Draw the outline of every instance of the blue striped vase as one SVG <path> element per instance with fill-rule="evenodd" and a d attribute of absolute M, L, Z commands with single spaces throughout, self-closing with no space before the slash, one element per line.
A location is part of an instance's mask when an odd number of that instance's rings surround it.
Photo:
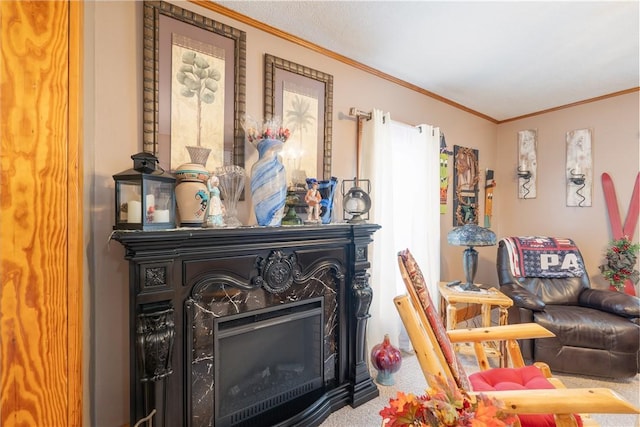
<path fill-rule="evenodd" d="M 286 171 L 278 153 L 283 148 L 284 142 L 276 139 L 263 139 L 256 145 L 259 153 L 259 160 L 251 167 L 251 178 L 250 185 L 254 210 L 258 225 L 263 226 L 280 226 L 284 212 L 287 188 L 286 183 Z"/>

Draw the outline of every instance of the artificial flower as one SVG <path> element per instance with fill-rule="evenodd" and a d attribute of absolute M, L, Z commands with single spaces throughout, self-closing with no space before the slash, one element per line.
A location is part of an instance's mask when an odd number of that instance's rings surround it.
<path fill-rule="evenodd" d="M 410 393 L 398 392 L 397 397 L 390 399 L 389 405 L 380 411 L 384 427 L 417 427 L 436 426 L 459 427 L 506 427 L 511 426 L 518 420 L 514 415 L 503 413 L 504 404 L 496 399 L 488 397 L 482 394 L 472 397 L 458 388 L 452 380 L 445 382 L 441 377 L 431 376 L 429 380 L 429 384 L 435 384 L 425 395 L 419 397 Z"/>
<path fill-rule="evenodd" d="M 624 289 L 624 283 L 628 278 L 634 285 L 637 284 L 640 278 L 640 273 L 635 268 L 637 258 L 637 254 L 640 249 L 640 244 L 632 244 L 627 235 L 621 238 L 611 241 L 605 255 L 606 260 L 605 263 L 599 266 L 600 271 L 607 281 L 619 291 Z"/>
<path fill-rule="evenodd" d="M 257 122 L 257 121 L 249 116 L 245 116 L 242 122 L 242 125 L 245 131 L 245 135 L 247 140 L 254 145 L 256 145 L 261 141 L 267 139 L 272 139 L 279 140 L 285 143 L 290 136 L 290 130 L 283 127 L 279 118 L 277 117 L 267 120 L 262 123 Z"/>

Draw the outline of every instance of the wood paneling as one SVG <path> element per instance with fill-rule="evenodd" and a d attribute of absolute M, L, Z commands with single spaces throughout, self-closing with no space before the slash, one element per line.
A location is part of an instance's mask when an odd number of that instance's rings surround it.
<path fill-rule="evenodd" d="M 23 1 L 19 2 L 0 2 L 1 69 L 2 83 L 0 90 L 1 137 L 0 236 L 2 246 L 0 272 L 0 368 L 0 424 L 6 427 L 17 425 L 57 426 L 82 425 L 82 403 L 82 238 L 80 120 L 81 5 L 74 2 Z"/>

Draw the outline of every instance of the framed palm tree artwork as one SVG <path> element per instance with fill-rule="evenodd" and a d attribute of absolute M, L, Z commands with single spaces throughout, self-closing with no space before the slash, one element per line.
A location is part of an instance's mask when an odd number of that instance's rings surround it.
<path fill-rule="evenodd" d="M 333 76 L 326 73 L 265 53 L 265 76 L 264 111 L 265 119 L 280 118 L 284 126 L 290 130 L 291 135 L 281 153 L 287 174 L 288 189 L 298 192 L 306 191 L 306 178 L 314 178 L 321 180 L 331 179 L 331 151 L 333 88 Z"/>

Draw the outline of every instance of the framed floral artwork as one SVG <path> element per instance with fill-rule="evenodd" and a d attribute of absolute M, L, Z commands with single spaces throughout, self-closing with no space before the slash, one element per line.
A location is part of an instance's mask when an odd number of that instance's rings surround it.
<path fill-rule="evenodd" d="M 281 154 L 287 171 L 287 181 L 289 188 L 306 191 L 306 178 L 315 178 L 319 180 L 328 180 L 331 176 L 331 157 L 333 102 L 333 76 L 329 74 L 265 53 L 264 111 L 265 119 L 280 118 L 284 126 L 290 130 L 291 134 Z"/>
<path fill-rule="evenodd" d="M 163 167 L 174 170 L 181 164 L 194 162 L 203 164 L 208 171 L 224 165 L 236 165 L 244 167 L 244 135 L 240 122 L 245 111 L 246 33 L 167 2 L 161 1 L 144 1 L 144 39 L 143 88 L 144 118 L 143 149 L 156 155 Z"/>

